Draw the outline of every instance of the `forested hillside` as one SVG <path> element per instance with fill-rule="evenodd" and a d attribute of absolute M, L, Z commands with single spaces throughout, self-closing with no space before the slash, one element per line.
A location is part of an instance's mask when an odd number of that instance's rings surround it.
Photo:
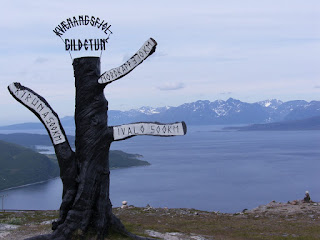
<path fill-rule="evenodd" d="M 33 144 L 51 145 L 50 138 L 44 135 L 30 134 L 2 134 L 1 137 L 14 142 L 16 141 L 29 147 L 27 148 L 14 143 L 10 143 L 0 140 L 0 190 L 4 189 L 28 184 L 47 180 L 53 178 L 58 177 L 60 170 L 55 155 L 53 154 L 49 156 L 38 153 L 29 148 L 34 148 Z M 129 154 L 119 150 L 114 150 L 109 152 L 110 168 L 111 169 L 132 167 L 135 166 L 143 166 L 150 165 L 147 161 L 143 161 L 138 159 L 142 155 L 134 154 Z"/>
<path fill-rule="evenodd" d="M 59 176 L 59 168 L 55 160 L 51 160 L 46 156 L 35 152 L 30 149 L 14 144 L 5 142 L 0 140 L 0 190 L 12 187 L 43 181 Z"/>

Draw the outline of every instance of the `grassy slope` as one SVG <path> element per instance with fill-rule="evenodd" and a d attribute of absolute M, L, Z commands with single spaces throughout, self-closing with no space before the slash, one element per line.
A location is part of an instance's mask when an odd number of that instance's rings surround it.
<path fill-rule="evenodd" d="M 169 209 L 139 208 L 123 209 L 117 208 L 112 210 L 123 222 L 129 231 L 139 235 L 145 235 L 145 230 L 152 230 L 163 233 L 177 232 L 185 235 L 184 239 L 246 240 L 250 239 L 263 240 L 278 240 L 282 239 L 303 240 L 315 240 L 320 239 L 320 224 L 319 220 L 320 214 L 320 205 L 311 210 L 298 213 L 292 212 L 291 214 L 275 213 L 271 214 L 267 211 L 263 213 L 259 213 L 229 214 L 210 212 L 198 211 L 194 209 Z M 39 223 L 59 217 L 57 211 L 29 211 L 31 212 L 0 213 L 0 223 L 11 224 L 17 224 L 22 226 L 16 230 L 13 230 L 7 239 L 22 239 L 22 237 L 28 237 L 51 232 L 51 226 L 48 222 L 45 226 Z M 113 234 L 106 239 L 114 240 L 127 239 L 118 235 Z M 190 238 L 190 234 L 200 236 L 197 238 Z M 306 206 L 302 205 L 302 209 Z"/>

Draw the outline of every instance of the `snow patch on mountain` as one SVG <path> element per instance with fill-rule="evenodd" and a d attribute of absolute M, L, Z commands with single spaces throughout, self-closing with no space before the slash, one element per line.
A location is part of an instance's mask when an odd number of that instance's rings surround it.
<path fill-rule="evenodd" d="M 264 107 L 268 108 L 277 109 L 281 104 L 282 106 L 283 102 L 279 100 L 275 99 L 270 99 L 266 100 L 258 102 L 258 104 Z"/>

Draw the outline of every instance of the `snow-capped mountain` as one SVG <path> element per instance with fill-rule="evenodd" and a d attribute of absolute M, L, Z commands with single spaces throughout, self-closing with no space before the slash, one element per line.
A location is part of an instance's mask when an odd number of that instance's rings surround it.
<path fill-rule="evenodd" d="M 295 120 L 320 115 L 320 101 L 307 102 L 302 100 L 299 100 L 284 102 L 274 99 L 262 101 L 254 103 L 247 103 L 231 98 L 225 101 L 223 100 L 217 100 L 212 102 L 207 100 L 201 100 L 194 102 L 183 104 L 177 107 L 164 107 L 160 108 L 144 107 L 124 112 L 118 111 L 109 111 L 109 118 L 110 124 L 120 124 L 138 121 L 154 121 L 165 122 L 184 121 L 188 124 L 242 124 L 265 123 L 287 120 Z"/>
<path fill-rule="evenodd" d="M 135 109 L 129 110 L 133 113 L 140 113 L 148 115 L 157 114 L 158 114 L 169 109 L 171 107 L 167 106 L 165 107 L 154 108 L 152 107 L 142 107 L 138 109 Z"/>
<path fill-rule="evenodd" d="M 274 99 L 269 99 L 267 100 L 266 100 L 258 102 L 257 103 L 262 106 L 270 109 L 276 109 L 282 104 L 284 103 L 280 100 Z"/>
<path fill-rule="evenodd" d="M 138 109 L 133 109 L 128 111 L 108 110 L 109 120 L 109 125 L 117 125 L 145 121 L 169 123 L 169 122 L 184 121 L 190 125 L 221 124 L 219 125 L 238 124 L 245 124 L 268 123 L 277 122 L 287 120 L 297 120 L 304 119 L 316 116 L 320 116 L 320 101 L 313 101 L 309 102 L 301 100 L 297 100 L 285 102 L 274 99 L 262 101 L 254 103 L 247 103 L 231 98 L 227 100 L 217 100 L 212 102 L 207 100 L 201 100 L 194 102 L 186 103 L 176 107 L 162 107 L 156 108 L 144 106 Z M 64 127 L 74 127 L 74 121 L 73 117 L 65 117 L 60 120 Z M 13 129 L 22 128 L 28 126 L 33 128 L 42 127 L 42 124 L 32 123 L 9 126 Z M 0 127 L 0 129 L 8 129 L 8 127 Z"/>

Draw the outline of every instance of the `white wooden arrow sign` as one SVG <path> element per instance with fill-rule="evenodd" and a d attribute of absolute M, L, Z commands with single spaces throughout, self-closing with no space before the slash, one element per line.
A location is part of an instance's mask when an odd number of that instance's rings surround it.
<path fill-rule="evenodd" d="M 57 114 L 53 110 L 43 97 L 26 87 L 25 87 L 18 83 L 13 83 L 8 86 L 9 92 L 14 98 L 25 106 L 33 112 L 41 121 L 45 126 L 50 136 L 54 145 L 62 143 L 66 141 L 66 138 Z"/>
<path fill-rule="evenodd" d="M 113 127 L 113 132 L 114 140 L 122 140 L 128 138 L 132 136 L 142 135 L 163 136 L 180 136 L 185 135 L 187 130 L 185 122 L 179 122 L 170 124 L 166 124 L 156 123 L 148 122 L 150 123 L 135 123 L 122 125 Z"/>
<path fill-rule="evenodd" d="M 149 38 L 143 45 L 132 57 L 119 67 L 111 69 L 112 70 L 107 71 L 101 75 L 98 81 L 101 84 L 107 84 L 112 82 L 121 78 L 127 74 L 140 64 L 149 56 L 154 52 L 156 47 L 157 43 L 153 38 Z"/>

